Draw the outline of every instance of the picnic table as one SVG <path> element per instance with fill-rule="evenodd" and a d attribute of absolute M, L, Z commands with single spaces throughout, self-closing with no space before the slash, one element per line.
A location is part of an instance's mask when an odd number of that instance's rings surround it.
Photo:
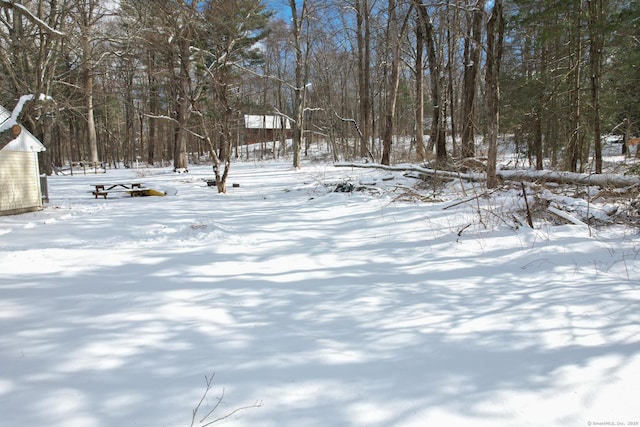
<path fill-rule="evenodd" d="M 139 182 L 121 182 L 119 183 L 112 183 L 90 184 L 96 189 L 90 192 L 95 196 L 96 200 L 99 196 L 103 196 L 106 200 L 107 194 L 115 192 L 125 192 L 129 193 L 132 197 L 137 196 L 144 195 L 149 189 L 144 187 L 143 183 Z"/>

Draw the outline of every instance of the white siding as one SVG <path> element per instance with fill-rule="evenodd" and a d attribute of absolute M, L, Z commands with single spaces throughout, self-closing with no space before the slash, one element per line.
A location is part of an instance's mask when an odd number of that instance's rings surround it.
<path fill-rule="evenodd" d="M 0 150 L 0 215 L 12 214 L 36 210 L 42 208 L 42 202 L 39 181 L 39 172 L 36 152 L 25 152 Z"/>

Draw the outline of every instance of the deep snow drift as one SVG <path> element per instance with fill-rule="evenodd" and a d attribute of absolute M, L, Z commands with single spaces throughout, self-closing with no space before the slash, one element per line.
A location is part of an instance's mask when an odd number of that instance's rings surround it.
<path fill-rule="evenodd" d="M 315 163 L 295 172 L 288 163 L 234 163 L 230 180 L 241 185 L 220 196 L 201 179 L 210 177 L 210 167 L 194 168 L 189 174 L 174 174 L 168 169 L 118 170 L 99 175 L 54 176 L 49 179 L 50 204 L 41 212 L 0 218 L 0 425 L 10 427 L 36 426 L 59 427 L 187 426 L 205 389 L 205 379 L 215 373 L 212 388 L 200 408 L 203 417 L 225 390 L 223 401 L 209 419 L 193 423 L 198 426 L 245 406 L 257 406 L 234 414 L 215 425 L 292 427 L 309 426 L 527 426 L 583 426 L 605 422 L 640 423 L 637 401 L 640 373 L 640 240 L 636 231 L 617 227 L 595 230 L 573 225 L 513 228 L 501 216 L 501 210 L 522 203 L 516 191 L 490 201 L 480 198 L 448 208 L 455 201 L 442 193 L 430 203 L 402 197 L 415 182 L 398 172 L 343 168 Z M 92 198 L 89 184 L 137 178 L 149 186 L 176 189 L 176 196 Z M 331 191 L 342 181 L 366 186 L 365 191 L 338 193 Z"/>

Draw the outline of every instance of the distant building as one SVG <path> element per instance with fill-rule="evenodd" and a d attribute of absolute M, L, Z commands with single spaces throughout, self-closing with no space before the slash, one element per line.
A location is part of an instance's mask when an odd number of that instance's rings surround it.
<path fill-rule="evenodd" d="M 263 142 L 267 142 L 289 138 L 291 137 L 291 125 L 290 120 L 282 116 L 274 115 L 244 115 L 245 127 L 245 143 L 252 144 Z"/>
<path fill-rule="evenodd" d="M 17 214 L 41 209 L 43 205 L 41 184 L 38 160 L 38 152 L 47 150 L 44 146 L 36 137 L 15 121 L 10 112 L 0 105 L 0 215 L 6 215 Z"/>

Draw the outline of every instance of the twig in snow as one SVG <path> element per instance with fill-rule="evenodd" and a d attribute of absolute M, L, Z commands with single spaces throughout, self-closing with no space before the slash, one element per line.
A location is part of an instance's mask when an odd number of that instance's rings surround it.
<path fill-rule="evenodd" d="M 524 182 L 521 182 L 522 190 L 526 208 L 526 216 L 528 225 L 533 229 L 533 224 L 531 212 L 529 205 Z"/>
<path fill-rule="evenodd" d="M 488 192 L 486 191 L 458 202 L 449 205 L 444 207 L 443 210 L 446 210 L 453 207 L 473 201 L 481 197 L 485 197 L 490 195 L 499 190 L 497 189 L 493 189 L 493 190 Z"/>
<path fill-rule="evenodd" d="M 219 407 L 224 399 L 225 389 L 223 388 L 221 393 L 212 409 L 210 409 L 198 422 L 199 427 L 206 427 L 228 418 L 243 410 L 260 407 L 264 404 L 260 401 L 256 401 L 254 404 L 241 407 L 234 410 L 225 415 L 212 420 L 208 420 Z M 205 376 L 206 388 L 200 400 L 193 410 L 192 415 L 191 427 L 196 427 L 196 418 L 199 411 L 210 390 L 211 390 L 215 373 L 214 373 L 209 377 Z"/>
<path fill-rule="evenodd" d="M 464 231 L 472 225 L 471 223 L 470 223 L 463 227 L 464 228 L 459 229 L 458 234 L 457 232 L 458 239 L 456 239 L 456 242 L 459 242 L 459 239 Z"/>

